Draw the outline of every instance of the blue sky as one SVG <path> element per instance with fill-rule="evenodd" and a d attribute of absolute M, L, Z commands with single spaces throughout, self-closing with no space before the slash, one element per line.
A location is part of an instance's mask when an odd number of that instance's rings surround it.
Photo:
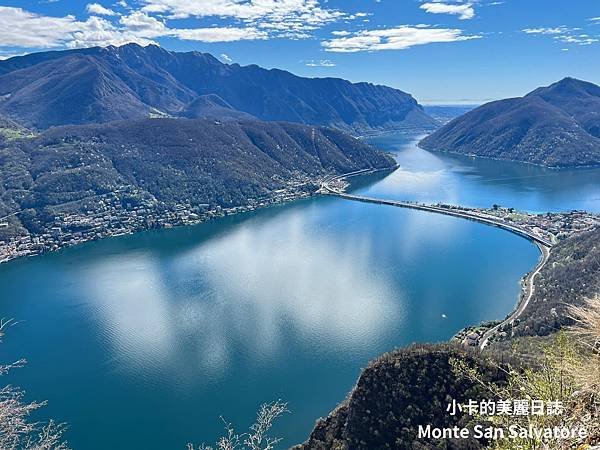
<path fill-rule="evenodd" d="M 540 85 L 546 85 L 566 76 L 573 76 L 600 84 L 600 0 L 236 0 L 101 0 L 94 2 L 71 0 L 0 0 L 0 58 L 36 51 L 138 42 L 142 44 L 156 43 L 170 50 L 184 51 L 195 50 L 210 52 L 224 61 L 281 68 L 306 76 L 334 76 L 389 85 L 411 93 L 422 103 L 480 103 L 488 100 L 522 95 Z"/>

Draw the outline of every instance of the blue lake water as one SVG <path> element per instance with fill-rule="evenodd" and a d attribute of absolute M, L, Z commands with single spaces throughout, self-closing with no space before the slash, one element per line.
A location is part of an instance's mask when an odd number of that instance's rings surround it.
<path fill-rule="evenodd" d="M 396 133 L 377 136 L 367 140 L 374 145 L 395 154 L 401 168 L 385 179 L 359 191 L 369 195 L 428 202 L 441 202 L 478 207 L 489 207 L 495 204 L 533 212 L 566 211 L 577 209 L 600 212 L 600 168 L 555 170 L 533 165 L 425 151 L 417 147 L 419 137 L 409 134 Z"/>
<path fill-rule="evenodd" d="M 184 449 L 187 442 L 213 441 L 222 429 L 221 415 L 241 428 L 249 425 L 260 403 L 282 398 L 292 411 L 281 420 L 274 431 L 285 438 L 280 448 L 304 441 L 319 416 L 326 415 L 351 389 L 363 366 L 380 353 L 414 342 L 448 340 L 460 327 L 505 316 L 516 304 L 520 278 L 535 265 L 539 253 L 533 244 L 502 230 L 450 217 L 329 198 L 317 198 L 191 227 L 149 232 L 91 243 L 47 255 L 0 265 L 0 316 L 17 318 L 0 348 L 3 362 L 24 356 L 30 363 L 1 380 L 25 387 L 29 399 L 48 399 L 42 415 L 70 423 L 68 438 L 74 449 Z M 488 162 L 429 154 L 415 148 L 410 137 L 399 135 L 393 143 L 389 135 L 376 144 L 396 152 L 403 169 L 381 180 L 362 180 L 356 189 L 381 196 L 483 205 L 497 203 L 535 210 L 598 207 L 600 186 L 584 176 L 557 178 L 555 183 L 529 182 L 512 174 L 531 169 L 503 162 L 496 176 Z"/>

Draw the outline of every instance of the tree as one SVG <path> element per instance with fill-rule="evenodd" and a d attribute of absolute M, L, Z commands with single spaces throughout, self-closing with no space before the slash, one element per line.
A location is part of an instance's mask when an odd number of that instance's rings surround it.
<path fill-rule="evenodd" d="M 542 347 L 541 353 L 530 367 L 508 367 L 507 372 L 507 384 L 498 384 L 487 381 L 478 370 L 460 359 L 454 359 L 453 366 L 455 373 L 475 381 L 485 388 L 493 399 L 512 402 L 524 399 L 540 401 L 547 405 L 551 402 L 561 405 L 562 414 L 518 415 L 502 415 L 477 417 L 482 420 L 486 419 L 495 425 L 506 429 L 509 425 L 517 425 L 524 428 L 531 426 L 536 429 L 563 427 L 585 431 L 585 437 L 574 436 L 567 438 L 560 438 L 540 436 L 528 436 L 494 441 L 490 448 L 501 450 L 536 450 L 541 449 L 564 450 L 573 448 L 587 449 L 600 443 L 600 296 L 586 302 L 584 306 L 568 308 L 575 325 L 567 330 L 556 333 L 551 343 Z"/>
<path fill-rule="evenodd" d="M 569 313 L 576 324 L 569 329 L 582 347 L 581 352 L 583 357 L 574 364 L 567 368 L 570 375 L 575 381 L 578 388 L 573 398 L 573 408 L 572 415 L 584 422 L 591 441 L 600 444 L 600 295 L 593 299 L 587 300 L 583 306 L 574 306 L 569 308 Z"/>
<path fill-rule="evenodd" d="M 46 423 L 37 423 L 30 420 L 31 413 L 44 406 L 47 402 L 34 402 L 28 403 L 24 401 L 24 392 L 19 388 L 8 385 L 0 388 L 0 449 L 5 450 L 69 450 L 68 444 L 61 439 L 66 427 L 51 420 Z M 22 368 L 27 362 L 23 359 L 7 364 L 0 364 L 0 376 L 7 374 L 12 369 Z M 13 324 L 12 320 L 0 319 L 0 343 L 7 327 Z"/>
<path fill-rule="evenodd" d="M 261 405 L 255 422 L 250 428 L 248 433 L 240 434 L 236 432 L 231 424 L 225 421 L 225 427 L 226 435 L 220 438 L 215 447 L 209 446 L 202 444 L 196 448 L 193 444 L 188 444 L 188 450 L 249 450 L 273 450 L 282 438 L 274 438 L 267 436 L 274 423 L 280 416 L 287 412 L 287 404 L 280 401 L 270 403 Z"/>

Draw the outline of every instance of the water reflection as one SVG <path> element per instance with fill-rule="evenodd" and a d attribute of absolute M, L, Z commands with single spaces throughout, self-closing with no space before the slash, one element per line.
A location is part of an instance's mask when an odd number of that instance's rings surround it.
<path fill-rule="evenodd" d="M 316 352 L 341 351 L 367 345 L 382 338 L 392 324 L 401 327 L 403 301 L 386 276 L 374 270 L 364 270 L 374 266 L 376 259 L 371 235 L 361 234 L 343 239 L 331 239 L 325 226 L 321 233 L 312 231 L 307 215 L 300 210 L 293 210 L 257 228 L 251 223 L 242 225 L 223 235 L 190 248 L 166 264 L 148 252 L 124 258 L 117 256 L 99 261 L 85 268 L 81 277 L 87 282 L 100 323 L 106 324 L 106 333 L 123 362 L 136 370 L 149 365 L 152 371 L 176 367 L 180 378 L 182 369 L 190 374 L 200 371 L 212 378 L 225 372 L 235 351 L 243 341 L 245 356 L 254 360 L 273 360 L 286 351 L 284 343 L 290 336 L 299 341 L 313 341 Z M 183 360 L 174 365 L 173 361 L 183 356 Z"/>
<path fill-rule="evenodd" d="M 582 209 L 596 212 L 600 211 L 600 168 L 555 170 L 531 165 L 431 152 L 420 149 L 417 145 L 422 136 L 415 137 L 407 134 L 387 134 L 369 139 L 370 143 L 395 154 L 400 165 L 400 169 L 374 186 L 360 189 L 360 193 L 427 202 L 441 202 L 481 207 L 490 207 L 493 203 L 534 212 L 559 211 L 568 211 L 572 209 Z"/>
<path fill-rule="evenodd" d="M 31 364 L 11 381 L 27 387 L 31 399 L 49 399 L 45 413 L 70 424 L 68 439 L 76 449 L 134 448 L 157 449 L 184 447 L 187 441 L 213 440 L 222 430 L 219 414 L 235 423 L 246 424 L 261 402 L 283 397 L 294 412 L 283 419 L 276 433 L 286 437 L 281 448 L 303 441 L 319 416 L 325 415 L 345 396 L 370 358 L 413 341 L 444 341 L 463 326 L 505 316 L 514 305 L 519 289 L 518 280 L 534 265 L 539 253 L 533 244 L 502 230 L 450 217 L 329 198 L 319 198 L 186 228 L 161 230 L 92 243 L 35 258 L 0 266 L 0 305 L 4 315 L 25 321 L 1 346 L 7 360 L 26 356 Z M 488 195 L 502 193 L 512 202 L 521 199 L 520 187 L 511 187 L 510 172 L 476 174 L 470 162 L 457 162 L 413 148 L 398 151 L 403 169 L 373 185 L 372 180 L 361 180 L 358 189 L 386 190 L 386 196 L 458 199 L 489 202 Z M 544 203 L 545 196 L 531 192 L 522 197 Z M 98 435 L 97 429 L 112 431 Z"/>

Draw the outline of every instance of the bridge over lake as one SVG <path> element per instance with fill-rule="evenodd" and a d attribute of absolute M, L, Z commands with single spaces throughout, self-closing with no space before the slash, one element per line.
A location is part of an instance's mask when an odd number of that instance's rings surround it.
<path fill-rule="evenodd" d="M 536 266 L 525 278 L 522 285 L 523 289 L 517 308 L 504 320 L 486 331 L 479 338 L 478 345 L 480 349 L 485 348 L 491 338 L 502 328 L 507 325 L 512 325 L 521 315 L 528 305 L 533 295 L 535 289 L 534 280 L 548 260 L 553 243 L 547 239 L 526 228 L 512 224 L 500 218 L 483 213 L 478 210 L 446 205 L 428 205 L 406 201 L 382 199 L 350 194 L 331 186 L 332 182 L 350 177 L 370 174 L 390 169 L 365 169 L 345 174 L 330 177 L 323 181 L 319 193 L 327 195 L 331 195 L 354 201 L 411 209 L 457 217 L 500 228 L 520 236 L 535 243 L 540 250 L 541 256 Z"/>
<path fill-rule="evenodd" d="M 447 205 L 429 205 L 406 201 L 382 199 L 350 194 L 342 191 L 330 185 L 333 181 L 356 176 L 371 174 L 382 170 L 365 169 L 337 176 L 327 178 L 321 185 L 320 193 L 337 196 L 346 199 L 356 201 L 418 210 L 440 214 L 458 217 L 483 223 L 487 225 L 499 227 L 515 234 L 519 235 L 540 245 L 550 248 L 553 244 L 547 239 L 528 229 L 506 222 L 500 218 L 482 213 L 476 210 Z"/>

